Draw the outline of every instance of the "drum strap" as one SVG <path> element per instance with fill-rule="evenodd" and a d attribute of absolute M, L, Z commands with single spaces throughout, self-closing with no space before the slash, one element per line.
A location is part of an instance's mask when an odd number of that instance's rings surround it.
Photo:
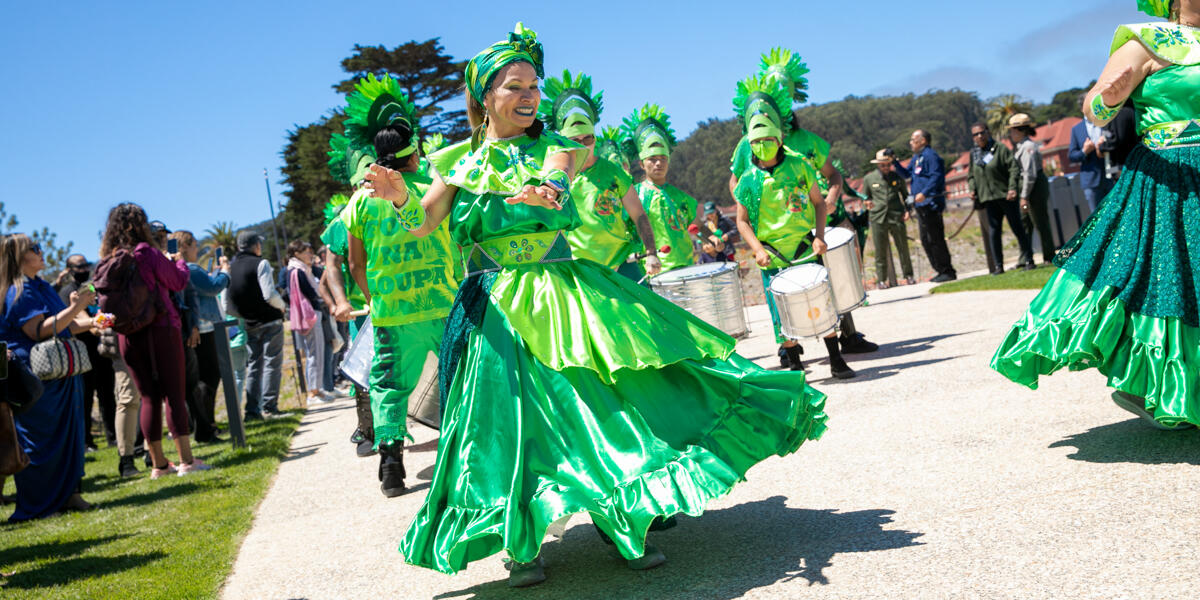
<path fill-rule="evenodd" d="M 507 267 L 568 261 L 574 259 L 562 230 L 554 231 L 519 234 L 488 239 L 472 245 L 470 251 L 465 254 L 467 276 L 496 271 Z"/>

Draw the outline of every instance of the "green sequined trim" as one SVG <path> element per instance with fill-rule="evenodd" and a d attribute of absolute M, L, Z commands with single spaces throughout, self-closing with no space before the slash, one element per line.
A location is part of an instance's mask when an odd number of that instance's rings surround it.
<path fill-rule="evenodd" d="M 1178 121 L 1156 124 L 1146 129 L 1143 133 L 1143 142 L 1149 149 L 1156 150 L 1177 147 L 1200 145 L 1200 121 L 1196 120 Z"/>
<path fill-rule="evenodd" d="M 570 248 L 561 230 L 546 232 L 519 234 L 489 239 L 473 245 L 466 259 L 466 268 L 468 275 L 484 272 L 496 271 L 506 267 L 573 260 Z"/>

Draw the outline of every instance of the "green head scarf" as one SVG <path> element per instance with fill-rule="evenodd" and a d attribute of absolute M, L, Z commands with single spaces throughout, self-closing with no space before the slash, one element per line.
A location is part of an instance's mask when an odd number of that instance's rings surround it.
<path fill-rule="evenodd" d="M 602 109 L 602 92 L 593 93 L 591 78 L 583 74 L 574 77 L 565 69 L 561 79 L 552 77 L 546 79 L 543 86 L 543 98 L 539 107 L 540 117 L 549 129 L 569 138 L 591 135 L 595 135 L 596 128 Z"/>
<path fill-rule="evenodd" d="M 1139 10 L 1156 17 L 1164 18 L 1168 18 L 1173 0 L 1138 0 L 1137 4 Z"/>
<path fill-rule="evenodd" d="M 660 155 L 669 156 L 671 150 L 677 143 L 674 133 L 669 124 L 669 117 L 661 107 L 653 104 L 646 104 L 624 120 L 621 127 L 622 144 L 627 152 L 643 160 L 652 156 Z"/>
<path fill-rule="evenodd" d="M 509 34 L 508 39 L 494 43 L 468 61 L 465 72 L 466 87 L 470 95 L 481 104 L 495 77 L 502 68 L 514 62 L 524 61 L 531 64 L 539 78 L 543 77 L 543 50 L 535 32 L 526 28 L 518 22 L 513 33 Z"/>
<path fill-rule="evenodd" d="M 791 97 L 788 90 L 783 87 L 777 79 L 758 74 L 738 82 L 736 95 L 733 100 L 734 107 L 743 126 L 743 131 L 750 142 L 772 137 L 782 142 L 790 125 L 790 107 Z"/>
<path fill-rule="evenodd" d="M 354 89 L 347 97 L 346 117 L 343 134 L 334 134 L 331 138 L 331 149 L 328 153 L 330 171 L 336 180 L 355 185 L 362 181 L 368 167 L 377 160 L 374 144 L 375 134 L 388 125 L 406 125 L 412 132 L 408 144 L 392 156 L 400 158 L 408 156 L 417 150 L 417 141 L 419 137 L 419 120 L 416 114 L 416 107 L 407 97 L 395 79 L 389 76 L 377 78 L 371 73 L 357 82 Z"/>
<path fill-rule="evenodd" d="M 761 57 L 759 74 L 765 78 L 772 80 L 790 94 L 790 102 L 780 105 L 780 109 L 790 109 L 792 103 L 797 104 L 802 104 L 807 101 L 808 80 L 805 76 L 809 70 L 798 54 L 790 50 L 782 48 L 773 48 Z"/>

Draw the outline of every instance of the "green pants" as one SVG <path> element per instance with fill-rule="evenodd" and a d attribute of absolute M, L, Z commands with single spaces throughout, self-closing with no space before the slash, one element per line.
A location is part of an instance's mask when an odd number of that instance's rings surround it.
<path fill-rule="evenodd" d="M 376 449 L 379 445 L 402 441 L 407 435 L 406 423 L 410 396 L 417 390 L 426 361 L 430 354 L 438 355 L 445 326 L 443 318 L 397 326 L 374 326 L 374 342 L 375 352 L 370 371 L 370 398 Z"/>
<path fill-rule="evenodd" d="M 888 281 L 889 242 L 895 243 L 903 277 L 908 278 L 913 278 L 913 269 L 909 251 L 906 226 L 901 214 L 888 214 L 884 219 L 871 221 L 871 236 L 873 240 L 877 281 L 882 282 Z"/>

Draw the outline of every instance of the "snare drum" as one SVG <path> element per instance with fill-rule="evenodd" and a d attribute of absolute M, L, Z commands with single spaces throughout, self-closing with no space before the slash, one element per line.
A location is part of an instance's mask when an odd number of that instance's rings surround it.
<path fill-rule="evenodd" d="M 673 270 L 650 279 L 650 286 L 656 293 L 692 314 L 735 338 L 745 337 L 749 332 L 744 310 L 741 282 L 736 263 L 725 263 L 717 262 L 690 266 Z"/>
<path fill-rule="evenodd" d="M 352 341 L 340 365 L 340 369 L 352 383 L 361 389 L 369 390 L 369 374 L 374 355 L 374 334 L 371 320 L 368 316 Z"/>
<path fill-rule="evenodd" d="M 825 241 L 828 249 L 822 261 L 829 272 L 829 279 L 833 289 L 836 309 L 839 314 L 845 314 L 861 306 L 866 301 L 866 292 L 863 284 L 861 262 L 855 233 L 845 228 L 833 227 L 825 229 Z"/>
<path fill-rule="evenodd" d="M 834 291 L 830 282 L 829 271 L 821 265 L 810 263 L 787 268 L 771 279 L 769 287 L 780 319 L 780 329 L 784 336 L 793 339 L 808 337 L 823 337 L 835 331 L 838 321 Z"/>
<path fill-rule="evenodd" d="M 421 376 L 414 391 L 409 397 L 408 414 L 414 420 L 436 430 L 440 430 L 440 391 L 438 373 L 439 360 L 436 354 L 428 351 Z"/>

